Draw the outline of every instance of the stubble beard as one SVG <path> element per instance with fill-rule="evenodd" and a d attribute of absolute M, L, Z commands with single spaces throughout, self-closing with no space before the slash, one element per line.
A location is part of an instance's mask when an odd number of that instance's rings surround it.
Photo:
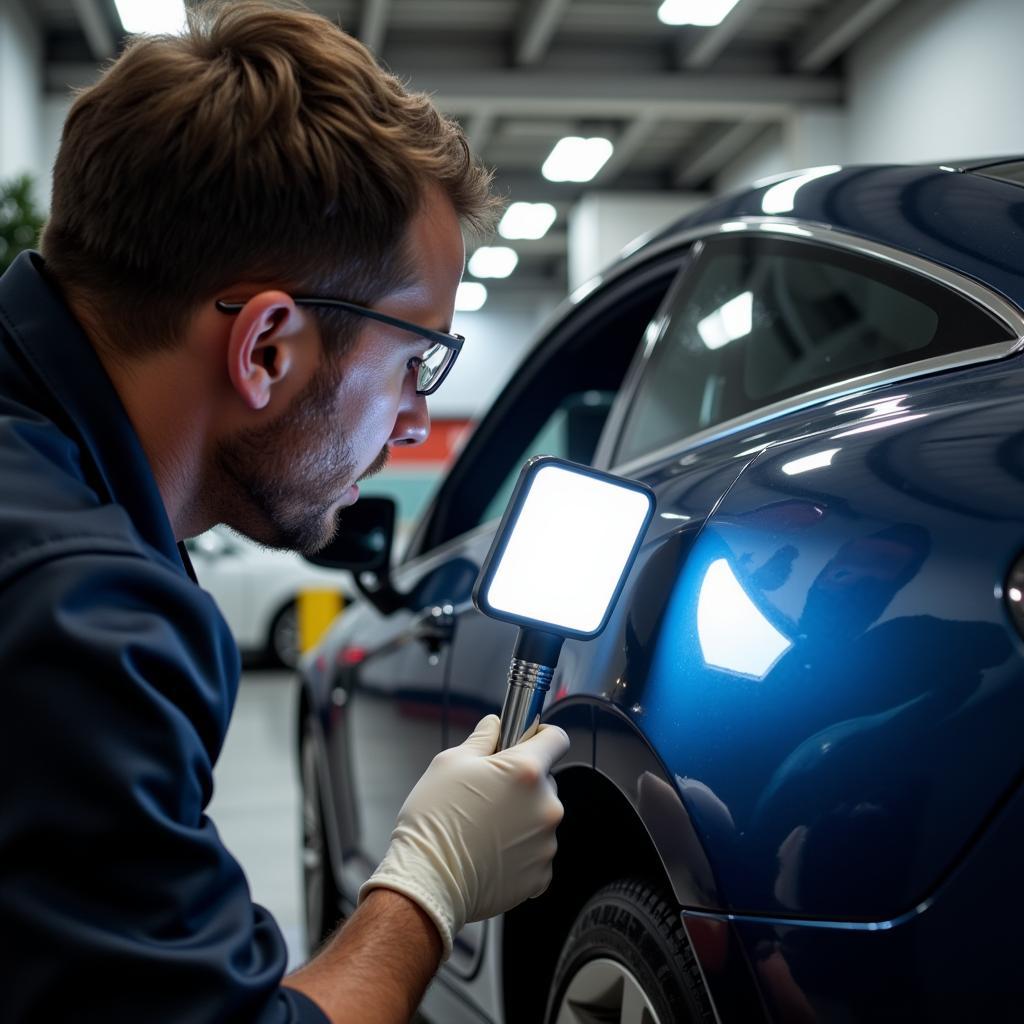
<path fill-rule="evenodd" d="M 313 554 L 327 546 L 337 531 L 336 514 L 331 510 L 355 480 L 356 468 L 349 439 L 337 435 L 341 417 L 335 400 L 342 372 L 329 370 L 314 377 L 288 408 L 269 424 L 246 429 L 219 444 L 215 460 L 229 492 L 224 521 L 258 543 L 271 547 Z"/>

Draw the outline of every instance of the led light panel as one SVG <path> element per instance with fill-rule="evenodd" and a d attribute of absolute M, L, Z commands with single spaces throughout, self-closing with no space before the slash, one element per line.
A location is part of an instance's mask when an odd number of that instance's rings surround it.
<path fill-rule="evenodd" d="M 512 502 L 502 530 L 482 575 L 477 598 L 487 613 L 559 632 L 594 635 L 602 626 L 653 511 L 653 496 L 639 485 L 580 470 L 559 460 L 544 459 L 527 475 Z"/>

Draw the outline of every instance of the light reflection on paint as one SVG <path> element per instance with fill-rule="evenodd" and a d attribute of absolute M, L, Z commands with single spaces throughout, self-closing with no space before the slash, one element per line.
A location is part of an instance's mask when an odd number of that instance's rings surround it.
<path fill-rule="evenodd" d="M 702 654 L 707 665 L 750 678 L 762 680 L 782 655 L 792 647 L 792 642 L 774 627 L 757 608 L 734 575 L 726 559 L 718 559 L 709 566 L 698 595 L 697 630 Z"/>
<path fill-rule="evenodd" d="M 829 165 L 811 169 L 782 181 L 768 189 L 762 198 L 762 211 L 767 214 L 777 214 L 793 211 L 797 192 L 805 185 L 820 178 L 836 173 L 842 169 L 839 165 Z"/>
<path fill-rule="evenodd" d="M 840 439 L 855 435 L 905 423 L 925 417 L 925 412 L 911 415 L 901 416 L 879 420 L 832 435 L 830 439 Z"/>
<path fill-rule="evenodd" d="M 842 448 L 832 448 L 790 461 L 782 465 L 781 469 L 783 473 L 790 476 L 797 475 L 813 470 L 830 466 L 835 455 L 839 452 Z"/>

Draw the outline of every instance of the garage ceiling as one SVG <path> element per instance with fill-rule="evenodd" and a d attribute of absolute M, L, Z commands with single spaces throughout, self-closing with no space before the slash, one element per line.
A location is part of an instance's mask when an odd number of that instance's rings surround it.
<path fill-rule="evenodd" d="M 463 122 L 473 147 L 497 171 L 499 185 L 513 199 L 553 202 L 560 213 L 555 227 L 543 240 L 519 243 L 520 266 L 505 287 L 534 287 L 542 283 L 565 288 L 565 213 L 585 189 L 660 192 L 704 190 L 720 170 L 804 105 L 839 105 L 843 99 L 842 54 L 896 6 L 900 0 L 741 0 L 719 27 L 668 27 L 657 20 L 658 0 L 317 0 L 308 5 L 357 35 L 392 69 L 416 88 L 432 92 L 443 109 Z M 115 55 L 124 36 L 112 0 L 39 0 L 34 8 L 46 34 L 47 86 L 57 92 L 94 79 L 96 62 Z M 544 159 L 561 136 L 600 134 L 612 140 L 616 151 L 595 179 L 586 185 L 548 182 L 539 173 Z"/>

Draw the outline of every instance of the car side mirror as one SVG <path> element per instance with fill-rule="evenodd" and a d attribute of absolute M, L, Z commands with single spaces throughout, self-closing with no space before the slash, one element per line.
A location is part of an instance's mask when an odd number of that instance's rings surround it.
<path fill-rule="evenodd" d="M 351 571 L 358 588 L 378 610 L 387 616 L 405 605 L 405 600 L 390 584 L 390 570 L 396 518 L 396 505 L 392 499 L 383 497 L 363 497 L 339 514 L 339 529 L 334 539 L 316 554 L 304 556 L 310 563 L 327 568 Z"/>

